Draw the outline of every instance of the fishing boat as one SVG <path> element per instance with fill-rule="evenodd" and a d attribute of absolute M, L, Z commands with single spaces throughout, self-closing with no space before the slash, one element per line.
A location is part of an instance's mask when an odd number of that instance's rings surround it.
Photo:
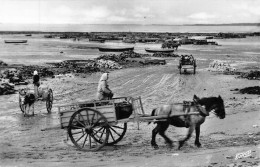
<path fill-rule="evenodd" d="M 105 42 L 105 39 L 101 39 L 91 38 L 88 40 L 91 41 L 103 43 Z"/>
<path fill-rule="evenodd" d="M 98 47 L 99 51 L 104 52 L 120 52 L 129 51 L 133 51 L 134 49 L 134 47 L 99 47 L 99 49 Z"/>
<path fill-rule="evenodd" d="M 5 43 L 27 43 L 27 40 L 4 40 Z"/>
<path fill-rule="evenodd" d="M 155 49 L 145 48 L 146 53 L 147 52 L 154 53 L 158 52 L 163 53 L 170 53 L 174 52 L 174 49 Z"/>

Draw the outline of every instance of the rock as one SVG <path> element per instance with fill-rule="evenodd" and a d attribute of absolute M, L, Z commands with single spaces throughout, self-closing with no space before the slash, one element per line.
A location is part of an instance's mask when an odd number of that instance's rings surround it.
<path fill-rule="evenodd" d="M 233 159 L 235 157 L 231 156 L 226 156 L 226 159 Z"/>
<path fill-rule="evenodd" d="M 233 163 L 229 164 L 228 163 L 227 167 L 234 167 L 236 165 Z"/>
<path fill-rule="evenodd" d="M 12 94 L 16 92 L 15 88 L 14 90 L 14 85 L 9 83 L 1 83 L 0 86 L 0 95 L 3 95 Z"/>
<path fill-rule="evenodd" d="M 173 156 L 178 156 L 179 154 L 178 153 L 174 153 L 174 154 L 171 155 Z"/>
<path fill-rule="evenodd" d="M 209 64 L 209 66 L 208 70 L 214 72 L 232 72 L 236 71 L 236 69 L 232 67 L 231 66 L 230 64 L 224 61 L 216 60 L 215 60 Z"/>
<path fill-rule="evenodd" d="M 259 86 L 255 86 L 253 87 L 247 87 L 239 90 L 240 93 L 245 94 L 255 94 L 260 95 L 260 87 Z"/>
<path fill-rule="evenodd" d="M 243 73 L 238 77 L 241 78 L 246 78 L 250 80 L 251 80 L 255 79 L 253 80 L 260 79 L 260 71 L 251 71 L 249 72 Z"/>

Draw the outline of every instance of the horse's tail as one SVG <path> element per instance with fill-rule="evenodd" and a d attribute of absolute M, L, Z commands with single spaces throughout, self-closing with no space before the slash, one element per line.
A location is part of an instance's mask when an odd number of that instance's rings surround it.
<path fill-rule="evenodd" d="M 156 108 L 152 110 L 151 116 L 155 116 L 155 114 Z M 148 126 L 150 123 L 152 122 L 148 122 Z"/>

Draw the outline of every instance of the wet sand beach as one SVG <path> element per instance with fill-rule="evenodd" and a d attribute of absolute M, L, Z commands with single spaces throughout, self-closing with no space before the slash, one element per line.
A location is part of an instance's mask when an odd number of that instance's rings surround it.
<path fill-rule="evenodd" d="M 125 136 L 116 146 L 106 146 L 97 152 L 85 152 L 77 150 L 67 139 L 66 131 L 57 129 L 42 131 L 43 128 L 59 126 L 59 118 L 57 106 L 63 104 L 95 99 L 97 84 L 101 74 L 100 72 L 89 74 L 85 77 L 47 78 L 42 80 L 42 84 L 51 88 L 54 92 L 54 100 L 52 113 L 48 115 L 45 106 L 45 102 L 36 102 L 34 117 L 24 117 L 18 105 L 18 93 L 0 96 L 0 166 L 121 166 L 226 166 L 260 166 L 260 100 L 259 95 L 240 94 L 232 89 L 240 89 L 251 86 L 259 86 L 259 80 L 251 80 L 239 78 L 235 75 L 225 75 L 219 72 L 210 72 L 207 68 L 212 60 L 224 60 L 228 62 L 239 71 L 260 70 L 260 37 L 248 37 L 240 39 L 217 39 L 219 46 L 211 45 L 181 45 L 175 53 L 180 55 L 185 54 L 192 54 L 197 61 L 197 74 L 180 75 L 177 67 L 179 58 L 166 58 L 166 65 L 161 65 L 122 69 L 110 71 L 110 77 L 109 84 L 116 97 L 129 96 L 136 97 L 141 96 L 146 114 L 151 114 L 152 109 L 164 104 L 179 102 L 186 100 L 191 100 L 194 94 L 200 97 L 221 96 L 224 100 L 226 112 L 226 118 L 222 120 L 211 113 L 201 127 L 201 134 L 200 138 L 202 147 L 198 148 L 194 145 L 195 135 L 178 151 L 178 140 L 184 138 L 187 132 L 187 128 L 178 128 L 171 126 L 166 133 L 174 142 L 174 148 L 168 148 L 161 136 L 157 135 L 158 150 L 153 149 L 150 144 L 152 130 L 156 124 L 140 123 L 140 130 L 136 129 L 138 124 L 130 122 Z M 75 42 L 68 39 L 46 39 L 40 34 L 28 38 L 28 44 L 5 44 L 2 39 L 11 38 L 23 39 L 25 35 L 15 36 L 1 35 L 0 52 L 0 59 L 9 64 L 43 64 L 47 62 L 56 62 L 69 59 L 92 59 L 102 54 L 95 47 L 110 45 L 121 46 L 130 46 L 130 44 L 124 44 L 119 41 L 110 41 L 103 43 L 97 43 L 85 41 Z M 144 47 L 158 48 L 161 44 L 146 44 L 136 43 L 134 52 L 145 53 Z M 250 156 L 236 159 L 236 154 L 250 152 Z M 17 90 L 23 86 L 16 86 Z M 82 46 L 86 49 L 77 49 Z"/>

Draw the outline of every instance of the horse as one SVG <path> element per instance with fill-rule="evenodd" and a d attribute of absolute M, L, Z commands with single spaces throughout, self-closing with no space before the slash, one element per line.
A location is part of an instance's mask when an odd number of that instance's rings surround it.
<path fill-rule="evenodd" d="M 172 140 L 165 135 L 165 132 L 170 125 L 177 127 L 184 127 L 189 128 L 187 136 L 183 139 L 179 141 L 178 149 L 180 149 L 184 144 L 191 136 L 194 130 L 196 131 L 195 145 L 198 147 L 201 147 L 201 144 L 199 140 L 200 132 L 200 127 L 204 122 L 206 118 L 212 110 L 215 115 L 221 119 L 225 119 L 225 109 L 223 100 L 221 96 L 215 97 L 208 97 L 200 98 L 194 95 L 192 103 L 188 106 L 181 103 L 178 104 L 166 105 L 153 109 L 151 115 L 152 116 L 169 115 L 165 121 L 156 121 L 157 125 L 152 131 L 152 137 L 151 144 L 155 149 L 159 148 L 156 142 L 156 136 L 158 132 L 165 140 L 170 147 L 174 146 Z M 194 112 L 198 112 L 200 113 L 195 115 L 169 116 L 172 114 L 178 114 L 186 112 L 184 113 Z"/>
<path fill-rule="evenodd" d="M 36 98 L 34 94 L 27 91 L 28 90 L 22 89 L 20 90 L 19 91 L 20 96 L 21 94 L 20 98 L 21 96 L 21 104 L 24 108 L 24 116 L 29 116 L 29 114 L 28 114 L 31 109 L 32 109 L 32 114 L 31 114 L 33 117 L 34 113 L 34 104 L 36 100 Z"/>

